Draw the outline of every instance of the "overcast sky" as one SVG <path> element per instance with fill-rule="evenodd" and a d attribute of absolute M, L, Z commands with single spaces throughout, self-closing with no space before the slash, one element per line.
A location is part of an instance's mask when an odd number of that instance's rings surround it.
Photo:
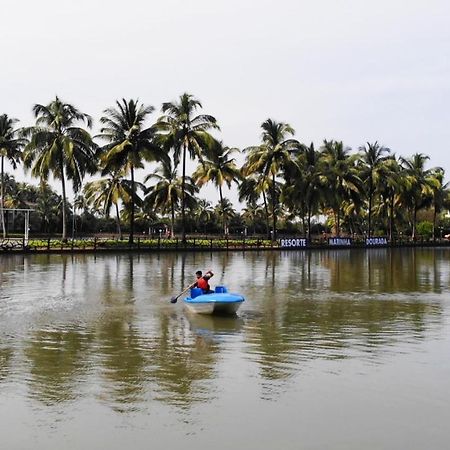
<path fill-rule="evenodd" d="M 185 91 L 202 100 L 204 112 L 217 117 L 222 130 L 221 137 L 227 145 L 242 148 L 259 143 L 261 123 L 269 117 L 292 124 L 299 140 L 308 144 L 313 141 L 318 148 L 324 139 L 337 139 L 356 150 L 363 143 L 376 140 L 406 158 L 417 152 L 431 156 L 429 166 L 442 166 L 450 174 L 449 144 L 450 140 L 450 4 L 447 0 L 378 0 L 374 2 L 355 0 L 277 0 L 166 0 L 162 1 L 142 0 L 29 0 L 1 1 L 3 18 L 0 33 L 2 49 L 0 76 L 0 112 L 20 119 L 23 126 L 32 124 L 31 106 L 36 103 L 48 104 L 56 95 L 94 117 L 97 123 L 102 111 L 121 98 L 136 98 L 159 109 L 162 102 L 175 100 Z M 19 170 L 14 174 L 18 180 L 32 180 Z M 204 196 L 212 196 L 212 190 L 206 190 Z"/>

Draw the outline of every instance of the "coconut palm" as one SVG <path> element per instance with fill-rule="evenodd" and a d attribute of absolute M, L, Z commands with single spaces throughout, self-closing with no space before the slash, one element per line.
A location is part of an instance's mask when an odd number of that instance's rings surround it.
<path fill-rule="evenodd" d="M 215 217 L 215 213 L 211 202 L 207 200 L 203 199 L 199 199 L 196 206 L 195 211 L 195 218 L 197 222 L 199 229 L 203 228 L 205 235 L 206 233 L 206 228 L 208 224 L 213 221 Z"/>
<path fill-rule="evenodd" d="M 245 176 L 254 173 L 261 173 L 266 180 L 271 179 L 271 197 L 272 209 L 273 231 L 272 238 L 276 240 L 276 228 L 278 197 L 276 190 L 276 179 L 280 174 L 292 161 L 291 155 L 300 151 L 301 147 L 300 143 L 294 139 L 289 139 L 286 137 L 294 135 L 294 130 L 288 123 L 278 122 L 268 118 L 261 126 L 262 130 L 262 144 L 258 146 L 249 147 L 244 150 L 247 154 L 247 159 L 243 168 L 243 172 Z"/>
<path fill-rule="evenodd" d="M 416 153 L 410 158 L 400 158 L 402 166 L 405 172 L 404 183 L 404 189 L 402 193 L 402 203 L 408 210 L 410 214 L 412 229 L 412 239 L 416 240 L 416 234 L 417 212 L 424 207 L 430 204 L 433 192 L 431 180 L 431 176 L 436 169 L 425 169 L 425 164 L 429 157 L 420 153 Z"/>
<path fill-rule="evenodd" d="M 271 179 L 266 178 L 263 174 L 254 173 L 243 177 L 238 189 L 239 191 L 239 201 L 246 201 L 249 206 L 258 202 L 258 201 L 262 195 L 265 217 L 266 235 L 270 238 L 269 222 L 270 214 L 268 209 L 267 192 L 269 191 L 271 184 Z M 246 167 L 244 166 L 241 170 L 241 174 L 244 174 Z"/>
<path fill-rule="evenodd" d="M 164 151 L 155 141 L 155 128 L 145 126 L 146 119 L 155 109 L 151 106 L 141 104 L 136 100 L 129 100 L 124 99 L 116 102 L 115 108 L 109 108 L 104 111 L 105 115 L 100 120 L 103 125 L 99 137 L 108 142 L 101 150 L 102 174 L 115 173 L 119 170 L 131 175 L 132 198 L 131 197 L 130 228 L 129 242 L 133 244 L 134 238 L 135 209 L 137 198 L 136 193 L 135 170 L 144 167 L 143 161 L 159 161 L 167 159 L 167 155 Z"/>
<path fill-rule="evenodd" d="M 179 97 L 179 102 L 174 102 L 164 103 L 162 107 L 163 116 L 158 119 L 157 126 L 161 133 L 161 137 L 166 149 L 171 149 L 174 153 L 175 168 L 182 158 L 182 195 L 181 202 L 182 224 L 182 241 L 186 242 L 186 216 L 185 212 L 186 208 L 186 163 L 187 153 L 192 158 L 198 158 L 201 162 L 205 154 L 208 155 L 211 153 L 210 149 L 214 147 L 214 140 L 207 130 L 219 129 L 215 118 L 210 115 L 201 114 L 195 116 L 196 110 L 202 107 L 201 103 L 190 94 L 185 93 Z"/>
<path fill-rule="evenodd" d="M 403 188 L 402 179 L 402 168 L 399 164 L 395 155 L 390 155 L 380 167 L 380 174 L 376 190 L 379 195 L 375 196 L 373 207 L 373 214 L 383 220 L 388 217 L 388 222 L 387 227 L 389 235 L 389 239 L 392 243 L 393 236 L 395 213 L 394 215 L 395 207 L 399 204 L 400 198 L 400 194 Z M 397 217 L 399 210 L 397 207 Z"/>
<path fill-rule="evenodd" d="M 229 199 L 225 198 L 219 201 L 215 207 L 215 213 L 218 219 L 224 223 L 228 223 L 232 219 L 233 219 L 236 214 L 236 212 L 233 207 Z M 228 236 L 228 229 L 227 226 L 224 230 L 224 234 Z"/>
<path fill-rule="evenodd" d="M 309 147 L 304 147 L 303 150 L 289 167 L 289 170 L 285 172 L 286 183 L 283 188 L 281 200 L 291 209 L 296 209 L 301 212 L 303 224 L 306 215 L 307 233 L 308 239 L 311 239 L 311 217 L 318 212 L 320 202 L 323 197 L 324 187 L 322 183 L 321 160 L 321 156 L 320 152 L 316 151 L 312 142 Z"/>
<path fill-rule="evenodd" d="M 325 205 L 329 207 L 333 211 L 336 234 L 340 235 L 340 223 L 342 212 L 342 205 L 344 201 L 353 201 L 359 203 L 360 199 L 364 190 L 364 186 L 358 175 L 355 163 L 357 159 L 357 155 L 349 155 L 350 148 L 344 146 L 342 142 L 325 140 L 321 152 L 322 164 L 322 183 L 326 185 L 325 200 Z"/>
<path fill-rule="evenodd" d="M 444 183 L 444 176 L 445 174 L 443 168 L 437 168 L 432 171 L 428 178 L 428 181 L 431 187 L 432 191 L 433 220 L 433 240 L 437 239 L 436 238 L 436 231 L 437 215 L 441 212 L 444 207 L 450 207 L 449 196 L 449 183 Z"/>
<path fill-rule="evenodd" d="M 175 211 L 180 207 L 182 196 L 182 188 L 183 182 L 182 178 L 177 176 L 177 171 L 173 168 L 170 159 L 161 164 L 154 173 L 145 177 L 144 182 L 154 179 L 158 182 L 149 188 L 145 200 L 145 205 L 159 210 L 164 214 L 169 212 L 171 219 L 171 237 L 174 237 Z M 193 183 L 191 178 L 187 177 L 185 181 L 185 196 L 189 198 L 188 203 L 192 203 L 192 198 L 198 192 L 198 188 Z"/>
<path fill-rule="evenodd" d="M 4 164 L 5 158 L 12 166 L 15 170 L 21 158 L 22 154 L 22 150 L 26 143 L 25 139 L 19 136 L 18 130 L 14 126 L 19 120 L 12 118 L 5 114 L 1 114 L 0 117 L 0 220 L 2 225 L 3 237 L 6 238 L 6 230 L 4 212 L 3 210 L 4 206 L 5 187 L 4 172 Z"/>
<path fill-rule="evenodd" d="M 120 239 L 122 239 L 122 231 L 120 222 L 119 203 L 129 204 L 131 202 L 133 187 L 132 189 L 131 181 L 124 178 L 124 171 L 119 170 L 111 173 L 108 177 L 86 183 L 83 189 L 83 192 L 88 205 L 92 206 L 96 210 L 101 211 L 107 218 L 109 216 L 111 208 L 114 207 L 116 216 L 117 231 Z"/>
<path fill-rule="evenodd" d="M 81 187 L 82 181 L 86 173 L 94 173 L 96 169 L 94 154 L 95 146 L 90 135 L 85 129 L 75 126 L 79 122 L 85 123 L 89 129 L 92 125 L 92 120 L 90 116 L 81 112 L 72 105 L 64 102 L 57 97 L 47 105 L 36 104 L 33 108 L 33 112 L 36 118 L 36 125 L 25 129 L 24 134 L 31 139 L 24 149 L 24 165 L 26 169 L 31 168 L 32 176 L 47 180 L 51 172 L 55 179 L 61 180 L 62 192 L 62 241 L 67 240 L 66 231 L 66 213 L 67 209 L 66 190 L 66 177 L 71 180 L 75 194 Z"/>
<path fill-rule="evenodd" d="M 383 169 L 383 165 L 388 157 L 387 155 L 390 151 L 390 149 L 379 145 L 377 141 L 373 144 L 369 143 L 359 149 L 361 153 L 360 162 L 360 169 L 359 176 L 364 183 L 366 194 L 368 198 L 368 223 L 367 234 L 370 238 L 372 229 L 372 210 L 374 197 L 377 187 L 382 179 Z"/>
<path fill-rule="evenodd" d="M 226 147 L 220 142 L 218 142 L 213 153 L 210 158 L 205 158 L 202 163 L 199 164 L 195 172 L 193 173 L 192 178 L 200 188 L 201 187 L 210 181 L 218 187 L 220 203 L 223 204 L 223 185 L 226 184 L 230 188 L 233 181 L 237 183 L 240 178 L 240 171 L 235 162 L 235 159 L 230 157 L 233 153 L 238 151 L 238 149 Z M 223 225 L 224 234 L 227 228 L 227 224 L 224 220 Z M 225 216 L 221 217 L 225 220 Z"/>

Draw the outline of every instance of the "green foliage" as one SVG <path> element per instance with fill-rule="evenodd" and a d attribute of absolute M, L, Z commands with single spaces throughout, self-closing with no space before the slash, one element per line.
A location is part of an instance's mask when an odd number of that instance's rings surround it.
<path fill-rule="evenodd" d="M 432 237 L 433 231 L 433 225 L 431 222 L 427 221 L 422 221 L 417 224 L 417 234 L 420 236 L 428 239 Z"/>

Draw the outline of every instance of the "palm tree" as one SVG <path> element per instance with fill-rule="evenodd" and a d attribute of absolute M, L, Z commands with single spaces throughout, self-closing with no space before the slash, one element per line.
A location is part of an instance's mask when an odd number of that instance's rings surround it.
<path fill-rule="evenodd" d="M 25 146 L 24 155 L 24 165 L 26 169 L 31 168 L 32 176 L 47 180 L 50 173 L 57 179 L 61 180 L 62 190 L 62 240 L 67 241 L 66 230 L 66 177 L 72 181 L 73 189 L 75 193 L 80 189 L 85 173 L 94 173 L 96 169 L 94 154 L 95 146 L 90 135 L 85 129 L 75 126 L 77 122 L 85 122 L 90 129 L 92 125 L 92 120 L 90 116 L 81 112 L 72 105 L 64 102 L 57 97 L 46 106 L 38 104 L 34 105 L 33 112 L 36 118 L 36 125 L 25 130 L 24 135 L 30 137 L 29 143 Z"/>
<path fill-rule="evenodd" d="M 380 167 L 379 183 L 376 189 L 380 195 L 375 198 L 374 206 L 374 211 L 378 216 L 383 218 L 388 217 L 389 222 L 388 227 L 389 239 L 392 243 L 394 227 L 394 208 L 399 202 L 403 179 L 401 166 L 399 165 L 395 155 L 390 155 Z"/>
<path fill-rule="evenodd" d="M 282 200 L 291 204 L 292 208 L 296 208 L 303 213 L 302 218 L 304 224 L 304 217 L 306 214 L 307 232 L 307 237 L 311 240 L 311 217 L 318 212 L 320 202 L 323 197 L 323 187 L 321 177 L 321 156 L 320 152 L 316 151 L 312 142 L 309 147 L 304 147 L 303 152 L 299 154 L 285 175 L 286 181 L 282 194 Z"/>
<path fill-rule="evenodd" d="M 156 172 L 145 177 L 144 181 L 145 183 L 152 179 L 158 180 L 156 184 L 147 190 L 147 195 L 145 199 L 145 204 L 160 210 L 163 214 L 169 212 L 171 217 L 171 237 L 174 237 L 175 212 L 181 203 L 183 179 L 177 176 L 177 171 L 173 168 L 170 160 L 163 162 L 157 169 Z M 185 197 L 193 197 L 198 192 L 198 188 L 193 183 L 188 176 L 185 182 Z"/>
<path fill-rule="evenodd" d="M 276 190 L 276 179 L 279 175 L 281 171 L 286 169 L 286 166 L 292 163 L 291 154 L 299 151 L 301 147 L 300 143 L 294 139 L 286 139 L 290 135 L 294 135 L 294 130 L 288 123 L 278 122 L 268 118 L 261 126 L 262 130 L 262 144 L 258 146 L 248 147 L 244 151 L 248 153 L 247 159 L 243 169 L 244 175 L 249 175 L 253 173 L 259 173 L 263 174 L 265 179 L 271 179 L 271 190 L 272 212 L 273 228 L 272 239 L 276 240 L 276 228 L 278 196 Z"/>
<path fill-rule="evenodd" d="M 167 155 L 161 147 L 155 142 L 155 128 L 145 126 L 146 117 L 154 111 L 154 107 L 141 104 L 136 100 L 123 100 L 116 102 L 116 107 L 106 109 L 103 116 L 100 120 L 104 126 L 100 131 L 99 137 L 109 142 L 101 149 L 101 159 L 103 166 L 102 174 L 113 173 L 120 171 L 131 174 L 131 183 L 132 189 L 129 242 L 133 244 L 134 238 L 135 206 L 137 199 L 136 195 L 135 170 L 144 167 L 143 161 L 159 161 L 167 159 Z"/>
<path fill-rule="evenodd" d="M 244 175 L 246 167 L 245 166 L 241 168 L 242 181 L 239 185 L 239 201 L 241 202 L 246 201 L 248 205 L 256 204 L 262 195 L 265 216 L 266 234 L 270 239 L 269 220 L 270 216 L 266 193 L 269 191 L 272 181 L 261 174 L 253 173 L 247 176 Z"/>
<path fill-rule="evenodd" d="M 231 158 L 232 153 L 237 152 L 238 149 L 223 146 L 223 142 L 218 142 L 214 151 L 210 158 L 206 158 L 197 168 L 192 177 L 196 184 L 200 187 L 209 182 L 213 182 L 219 190 L 220 203 L 223 204 L 223 185 L 226 184 L 230 188 L 233 181 L 237 183 L 240 178 L 240 171 L 235 162 L 235 158 Z M 225 216 L 223 216 L 224 221 L 223 226 L 224 233 L 226 232 L 227 224 L 225 220 Z"/>
<path fill-rule="evenodd" d="M 179 102 L 168 103 L 164 103 L 162 107 L 163 116 L 158 119 L 157 125 L 161 133 L 162 139 L 166 148 L 174 150 L 174 156 L 175 168 L 178 164 L 181 156 L 182 162 L 182 196 L 181 201 L 182 223 L 182 241 L 186 242 L 186 219 L 185 215 L 186 203 L 186 158 L 188 153 L 191 158 L 197 158 L 202 162 L 204 154 L 208 155 L 213 147 L 214 140 L 207 130 L 213 129 L 219 129 L 216 120 L 213 116 L 202 114 L 195 116 L 196 109 L 202 108 L 201 102 L 189 94 L 185 93 L 180 96 Z"/>
<path fill-rule="evenodd" d="M 443 168 L 435 168 L 428 177 L 428 181 L 431 187 L 432 191 L 433 219 L 433 240 L 437 239 L 436 238 L 436 229 L 437 215 L 441 212 L 444 207 L 449 206 L 448 198 L 449 190 L 449 183 L 444 183 L 444 176 L 445 174 Z"/>
<path fill-rule="evenodd" d="M 4 162 L 5 158 L 9 161 L 13 168 L 16 169 L 17 165 L 21 158 L 22 154 L 22 150 L 26 143 L 26 140 L 18 136 L 18 130 L 14 128 L 18 120 L 13 118 L 9 118 L 5 113 L 0 116 L 0 159 L 1 163 L 0 176 L 0 220 L 2 224 L 3 237 L 6 238 L 6 230 L 4 212 L 4 197 L 5 193 L 4 186 L 5 181 L 4 178 Z"/>
<path fill-rule="evenodd" d="M 214 220 L 215 213 L 213 208 L 211 202 L 204 199 L 199 199 L 196 206 L 195 211 L 195 217 L 197 224 L 200 229 L 203 225 L 205 236 L 206 234 L 206 228 L 208 224 Z"/>
<path fill-rule="evenodd" d="M 359 150 L 362 154 L 360 160 L 361 166 L 359 175 L 366 187 L 366 193 L 368 197 L 368 237 L 371 237 L 372 225 L 372 212 L 373 200 L 377 187 L 380 183 L 383 171 L 383 165 L 387 158 L 386 154 L 390 153 L 390 149 L 379 145 L 378 142 L 372 144 L 368 142 L 366 146 L 361 146 Z"/>
<path fill-rule="evenodd" d="M 108 218 L 112 206 L 114 206 L 116 217 L 117 231 L 121 240 L 122 238 L 122 231 L 120 222 L 119 203 L 120 202 L 127 204 L 131 203 L 133 188 L 129 180 L 124 179 L 124 171 L 119 170 L 111 173 L 108 177 L 94 181 L 86 183 L 83 190 L 87 203 L 97 210 L 101 211 Z"/>
<path fill-rule="evenodd" d="M 430 181 L 430 177 L 436 169 L 425 169 L 425 163 L 430 157 L 420 153 L 416 153 L 410 158 L 400 158 L 401 163 L 406 175 L 404 179 L 405 187 L 402 197 L 402 203 L 407 207 L 410 212 L 412 223 L 412 239 L 416 240 L 416 233 L 417 211 L 426 206 L 427 202 L 430 203 L 433 191 Z"/>
<path fill-rule="evenodd" d="M 215 212 L 219 220 L 221 220 L 225 224 L 229 222 L 236 214 L 236 213 L 229 199 L 223 197 L 218 203 L 215 208 Z M 228 229 L 227 226 L 224 230 L 224 234 L 228 236 Z"/>
<path fill-rule="evenodd" d="M 323 163 L 322 170 L 322 182 L 326 184 L 327 190 L 325 194 L 325 202 L 333 211 L 336 234 L 340 235 L 340 225 L 342 204 L 345 200 L 359 203 L 361 195 L 364 191 L 364 186 L 357 173 L 355 162 L 358 155 L 349 155 L 350 148 L 344 147 L 342 142 L 325 140 L 323 145 L 321 158 Z"/>

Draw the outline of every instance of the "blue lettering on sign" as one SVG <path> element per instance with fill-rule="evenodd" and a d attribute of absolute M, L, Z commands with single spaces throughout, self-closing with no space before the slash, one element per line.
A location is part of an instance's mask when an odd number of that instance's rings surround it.
<path fill-rule="evenodd" d="M 307 239 L 303 238 L 290 238 L 288 239 L 281 239 L 280 242 L 280 247 L 286 248 L 287 247 L 307 247 Z"/>
<path fill-rule="evenodd" d="M 370 238 L 366 238 L 366 245 L 368 246 L 372 246 L 387 245 L 388 243 L 388 241 L 386 237 L 372 237 Z"/>
<path fill-rule="evenodd" d="M 351 244 L 351 238 L 342 238 L 336 237 L 338 238 L 329 238 L 329 242 L 328 240 L 330 246 L 350 246 Z"/>

